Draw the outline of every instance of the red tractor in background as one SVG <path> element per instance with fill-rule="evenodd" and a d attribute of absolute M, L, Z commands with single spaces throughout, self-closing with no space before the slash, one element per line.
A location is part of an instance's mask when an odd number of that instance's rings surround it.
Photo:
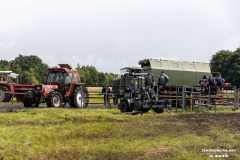
<path fill-rule="evenodd" d="M 18 74 L 14 73 L 11 71 L 0 71 L 0 102 L 8 102 L 12 99 L 11 98 L 15 97 L 18 101 L 22 101 L 23 98 L 26 91 L 34 88 L 34 85 L 28 85 L 18 84 Z"/>
<path fill-rule="evenodd" d="M 60 68 L 59 67 L 53 68 L 49 68 L 45 84 L 43 85 L 36 85 L 35 84 L 34 89 L 27 91 L 23 98 L 24 107 L 38 107 L 40 103 L 46 103 L 48 107 L 63 107 L 68 103 L 71 107 L 76 108 L 80 108 L 80 107 L 84 108 L 87 107 L 87 103 L 88 101 L 87 99 L 88 93 L 87 89 L 80 76 L 77 70 L 76 69 L 72 69 L 72 67 L 67 64 L 59 64 Z"/>

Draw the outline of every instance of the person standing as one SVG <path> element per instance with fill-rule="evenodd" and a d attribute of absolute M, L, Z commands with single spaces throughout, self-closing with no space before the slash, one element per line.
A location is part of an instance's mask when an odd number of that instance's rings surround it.
<path fill-rule="evenodd" d="M 207 85 L 208 85 L 212 93 L 216 93 L 216 82 L 215 78 L 213 78 L 212 74 L 209 74 L 208 81 Z"/>
<path fill-rule="evenodd" d="M 164 90 L 166 85 L 167 85 L 167 84 L 169 80 L 169 78 L 167 74 L 166 75 L 164 71 L 162 71 L 158 79 L 158 87 L 159 91 Z"/>
<path fill-rule="evenodd" d="M 153 76 L 149 73 L 148 73 L 145 79 L 145 85 L 148 86 L 153 86 L 154 84 L 154 80 Z"/>
<path fill-rule="evenodd" d="M 206 92 L 207 90 L 207 88 L 208 78 L 205 74 L 199 82 L 200 86 L 201 84 L 201 92 Z"/>
<path fill-rule="evenodd" d="M 220 73 L 218 73 L 216 78 L 217 92 L 220 93 L 221 93 L 223 84 L 224 84 L 225 80 L 222 78 Z"/>
<path fill-rule="evenodd" d="M 225 81 L 221 76 L 221 75 L 222 74 L 218 73 L 216 78 L 217 86 L 223 86 L 223 84 Z"/>
<path fill-rule="evenodd" d="M 167 84 L 169 80 L 169 78 L 167 74 L 166 75 L 164 71 L 162 71 L 159 77 L 158 81 L 158 85 L 162 85 L 163 86 L 167 85 Z"/>
<path fill-rule="evenodd" d="M 104 85 L 102 89 L 102 93 L 104 96 L 104 103 L 105 105 L 109 103 L 109 98 L 110 86 L 109 88 L 108 83 L 106 83 L 105 87 Z"/>

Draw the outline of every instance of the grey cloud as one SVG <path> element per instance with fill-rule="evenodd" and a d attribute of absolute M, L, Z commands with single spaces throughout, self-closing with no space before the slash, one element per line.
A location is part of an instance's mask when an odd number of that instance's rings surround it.
<path fill-rule="evenodd" d="M 28 55 L 36 55 L 43 59 L 43 61 L 51 66 L 55 66 L 59 63 L 69 63 L 73 66 L 79 65 L 91 65 L 104 72 L 112 72 L 117 73 L 121 67 L 128 66 L 138 66 L 138 61 L 145 58 L 154 58 L 171 59 L 185 61 L 197 61 L 208 62 L 213 54 L 222 49 L 234 50 L 239 47 L 240 39 L 239 22 L 240 2 L 232 0 L 193 1 L 189 0 L 177 1 L 179 0 L 161 1 L 149 0 L 150 1 L 139 0 L 134 0 L 130 1 L 124 0 L 118 1 L 104 0 L 100 1 L 96 0 L 85 1 L 81 0 L 63 1 L 50 1 L 44 0 L 40 1 L 24 0 L 20 1 L 14 0 L 10 0 L 4 2 L 0 7 L 0 20 L 2 25 L 0 27 L 0 51 L 1 59 L 5 59 L 10 60 L 19 54 Z"/>

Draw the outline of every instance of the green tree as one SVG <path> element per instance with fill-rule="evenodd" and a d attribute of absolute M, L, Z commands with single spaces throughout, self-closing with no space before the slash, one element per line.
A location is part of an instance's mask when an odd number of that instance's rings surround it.
<path fill-rule="evenodd" d="M 223 75 L 221 76 L 226 76 L 228 75 L 229 67 L 231 66 L 230 63 L 229 64 L 232 54 L 232 52 L 227 50 L 222 50 L 213 55 L 210 61 L 210 64 L 212 73 L 220 72 Z"/>
<path fill-rule="evenodd" d="M 6 70 L 10 70 L 9 62 L 5 60 L 0 60 L 0 70 L 5 71 Z"/>
<path fill-rule="evenodd" d="M 18 64 L 10 62 L 10 70 L 14 72 L 19 74 L 20 72 L 21 74 L 21 66 Z"/>
<path fill-rule="evenodd" d="M 47 64 L 43 63 L 41 59 L 34 55 L 26 56 L 24 56 L 20 54 L 19 56 L 14 59 L 14 60 L 9 63 L 13 64 L 11 65 L 18 68 L 17 70 L 20 71 L 18 67 L 16 66 L 19 65 L 21 69 L 21 72 L 17 72 L 21 75 L 19 77 L 21 82 L 25 79 L 32 79 L 27 77 L 25 77 L 30 75 L 33 76 L 34 76 L 31 83 L 37 83 L 35 82 L 44 83 L 45 79 L 45 73 L 46 73 L 48 68 L 49 68 Z M 32 67 L 33 71 L 34 69 L 34 72 L 30 71 Z M 28 72 L 31 74 L 24 74 Z M 37 81 L 34 81 L 34 79 L 35 77 Z"/>
<path fill-rule="evenodd" d="M 108 79 L 108 77 L 106 76 L 107 75 L 102 72 L 101 72 L 99 73 L 98 74 L 99 80 L 99 84 L 102 85 L 106 84 Z"/>
<path fill-rule="evenodd" d="M 117 77 L 117 75 L 112 73 L 105 73 L 105 74 L 107 77 L 107 83 L 111 85 L 112 85 L 113 80 Z"/>
<path fill-rule="evenodd" d="M 98 71 L 97 71 L 95 67 L 91 66 L 87 69 L 90 71 L 90 76 L 88 80 L 91 82 L 91 85 L 98 85 L 99 83 Z"/>
<path fill-rule="evenodd" d="M 78 70 L 78 71 L 80 75 L 86 84 L 90 86 L 92 85 L 96 86 L 97 85 L 102 85 L 106 83 L 107 83 L 111 84 L 113 80 L 116 76 L 116 75 L 112 73 L 108 73 L 98 72 L 96 68 L 92 66 L 80 66 L 79 62 L 76 69 Z"/>
<path fill-rule="evenodd" d="M 35 75 L 34 69 L 32 68 L 28 69 L 30 70 L 25 70 L 23 73 L 23 83 L 26 84 L 39 84 L 39 83 L 34 75 Z"/>
<path fill-rule="evenodd" d="M 225 79 L 233 85 L 239 87 L 240 87 L 240 83 L 239 85 L 240 79 L 240 49 L 238 48 L 237 50 L 232 53 L 229 61 L 228 73 Z"/>
<path fill-rule="evenodd" d="M 240 48 L 237 48 L 236 51 L 232 52 L 227 50 L 222 50 L 213 55 L 210 61 L 211 69 L 213 73 L 220 72 L 225 80 L 230 83 L 234 86 L 240 87 L 239 80 L 240 82 Z"/>
<path fill-rule="evenodd" d="M 85 68 L 83 69 L 84 75 L 84 82 L 88 85 L 92 85 L 92 82 L 90 80 L 90 71 Z"/>

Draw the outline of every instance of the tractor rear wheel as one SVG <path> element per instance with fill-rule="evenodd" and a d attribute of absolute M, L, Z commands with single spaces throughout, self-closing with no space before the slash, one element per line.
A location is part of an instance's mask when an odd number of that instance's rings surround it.
<path fill-rule="evenodd" d="M 11 96 L 9 93 L 5 93 L 9 91 L 7 87 L 5 86 L 0 86 L 0 102 L 8 102 L 11 100 Z"/>
<path fill-rule="evenodd" d="M 51 91 L 53 92 L 50 92 L 47 98 L 47 106 L 50 107 L 61 107 L 62 105 L 62 97 L 60 93 L 56 91 Z"/>
<path fill-rule="evenodd" d="M 86 108 L 87 106 L 86 100 L 87 102 L 86 96 L 87 94 L 85 89 L 81 90 L 81 88 L 80 87 L 76 87 L 72 93 L 72 95 L 70 97 L 70 101 L 69 105 L 73 108 Z"/>

